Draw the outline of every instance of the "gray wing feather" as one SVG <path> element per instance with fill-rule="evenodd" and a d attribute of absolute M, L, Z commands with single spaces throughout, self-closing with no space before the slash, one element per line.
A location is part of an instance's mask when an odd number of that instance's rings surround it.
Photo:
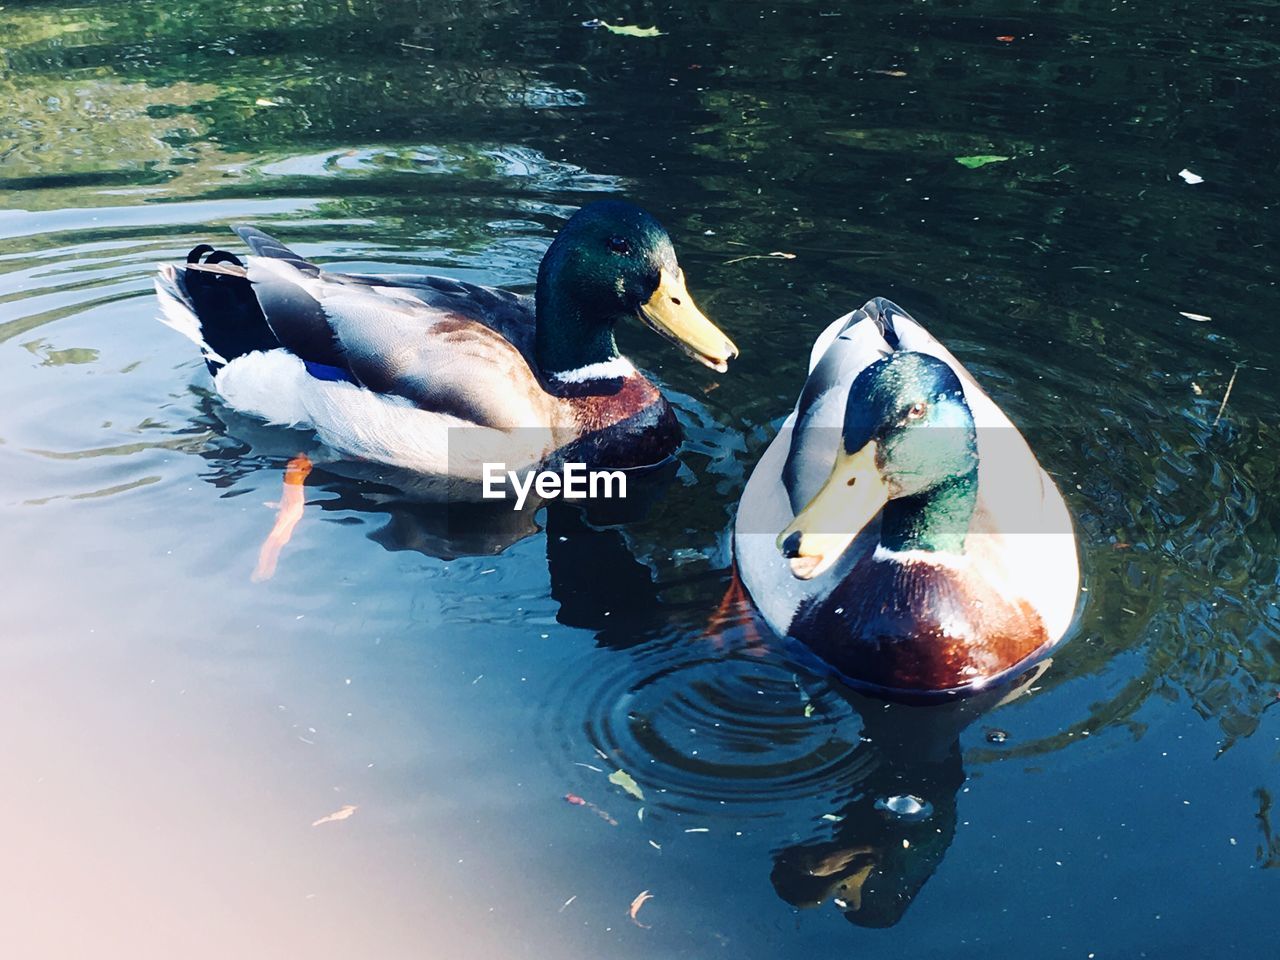
<path fill-rule="evenodd" d="M 882 332 L 879 310 L 872 313 L 873 301 L 854 313 L 811 372 L 798 400 L 788 455 L 782 471 L 783 482 L 791 503 L 793 514 L 799 512 L 815 495 L 829 475 L 841 441 L 841 431 L 848 392 L 858 374 L 870 364 L 893 351 Z"/>
<path fill-rule="evenodd" d="M 319 267 L 299 255 L 279 241 L 255 227 L 245 224 L 232 225 L 232 230 L 247 244 L 255 255 L 275 259 L 283 260 L 290 263 L 305 275 L 316 278 L 321 272 Z"/>
<path fill-rule="evenodd" d="M 531 297 L 506 290 L 433 275 L 400 274 L 384 275 L 346 275 L 326 274 L 327 278 L 368 288 L 391 288 L 399 299 L 411 299 L 431 308 L 463 315 L 492 329 L 517 348 L 527 359 L 532 360 L 534 333 L 534 305 Z"/>
<path fill-rule="evenodd" d="M 539 422 L 530 397 L 540 395 L 535 378 L 522 354 L 496 332 L 471 319 L 360 292 L 338 293 L 320 301 L 350 370 L 362 384 L 375 391 L 404 397 L 420 409 L 449 414 L 472 423 L 505 429 Z"/>

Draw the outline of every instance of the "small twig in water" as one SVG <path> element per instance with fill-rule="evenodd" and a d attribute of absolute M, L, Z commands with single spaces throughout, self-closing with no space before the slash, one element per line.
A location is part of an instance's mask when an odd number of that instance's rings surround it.
<path fill-rule="evenodd" d="M 1227 386 L 1224 396 L 1212 425 L 1216 427 L 1221 419 L 1225 410 L 1234 386 L 1240 365 L 1236 364 Z"/>
<path fill-rule="evenodd" d="M 1043 245 L 1029 238 L 1020 236 L 1014 236 L 1012 239 L 1024 241 L 1034 246 L 1042 252 L 1047 252 L 1047 248 Z"/>
<path fill-rule="evenodd" d="M 775 251 L 765 254 L 747 255 L 725 261 L 724 265 L 732 264 L 748 260 L 757 259 L 795 259 L 797 254 L 779 251 Z"/>
<path fill-rule="evenodd" d="M 630 906 L 628 913 L 629 917 L 634 924 L 643 928 L 649 928 L 651 925 L 640 922 L 637 917 L 638 912 L 645 902 L 654 897 L 647 888 L 635 897 Z"/>

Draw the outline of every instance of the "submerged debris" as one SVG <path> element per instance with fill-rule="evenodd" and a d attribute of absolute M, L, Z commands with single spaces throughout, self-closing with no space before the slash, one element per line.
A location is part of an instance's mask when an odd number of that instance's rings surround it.
<path fill-rule="evenodd" d="M 1239 368 L 1238 363 L 1233 370 L 1224 395 L 1212 425 L 1217 426 L 1223 415 L 1235 384 Z"/>
<path fill-rule="evenodd" d="M 637 915 L 640 909 L 647 900 L 652 899 L 653 895 L 648 890 L 644 890 L 634 898 L 630 905 L 628 914 L 631 921 L 640 927 L 647 929 L 652 925 L 642 923 L 637 919 Z"/>
<path fill-rule="evenodd" d="M 590 801 L 572 793 L 566 793 L 564 799 L 570 804 L 584 807 L 590 810 L 607 823 L 612 826 L 618 826 L 618 822 L 609 813 Z"/>
<path fill-rule="evenodd" d="M 311 826 L 316 827 L 326 823 L 341 821 L 346 819 L 353 815 L 359 807 L 356 805 L 349 804 L 343 806 L 338 810 L 322 817 L 313 822 Z"/>

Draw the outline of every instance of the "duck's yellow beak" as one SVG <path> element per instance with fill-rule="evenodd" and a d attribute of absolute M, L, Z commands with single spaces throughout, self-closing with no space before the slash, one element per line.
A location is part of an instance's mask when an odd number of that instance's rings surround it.
<path fill-rule="evenodd" d="M 777 547 L 790 562 L 792 574 L 800 579 L 810 579 L 827 570 L 869 522 L 874 519 L 888 500 L 888 488 L 876 462 L 877 450 L 875 442 L 871 441 L 853 454 L 838 452 L 831 474 L 822 488 L 777 538 Z"/>
<path fill-rule="evenodd" d="M 686 287 L 682 271 L 674 272 L 663 269 L 658 287 L 640 309 L 642 318 L 648 326 L 679 345 L 692 357 L 707 366 L 722 373 L 727 371 L 727 362 L 739 354 L 736 345 L 697 308 Z"/>

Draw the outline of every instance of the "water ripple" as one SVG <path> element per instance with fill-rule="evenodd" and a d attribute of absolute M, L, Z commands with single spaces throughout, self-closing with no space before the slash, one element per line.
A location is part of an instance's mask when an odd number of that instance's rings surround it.
<path fill-rule="evenodd" d="M 729 803 L 749 817 L 776 816 L 778 801 L 812 797 L 849 781 L 855 775 L 861 721 L 849 703 L 819 681 L 796 676 L 794 667 L 781 658 L 742 650 L 725 654 L 705 644 L 684 640 L 657 642 L 605 657 L 588 658 L 577 666 L 578 673 L 555 684 L 565 696 L 544 714 L 548 725 L 544 738 L 566 766 L 595 755 L 632 775 L 644 792 L 648 806 L 673 812 L 706 812 Z"/>

